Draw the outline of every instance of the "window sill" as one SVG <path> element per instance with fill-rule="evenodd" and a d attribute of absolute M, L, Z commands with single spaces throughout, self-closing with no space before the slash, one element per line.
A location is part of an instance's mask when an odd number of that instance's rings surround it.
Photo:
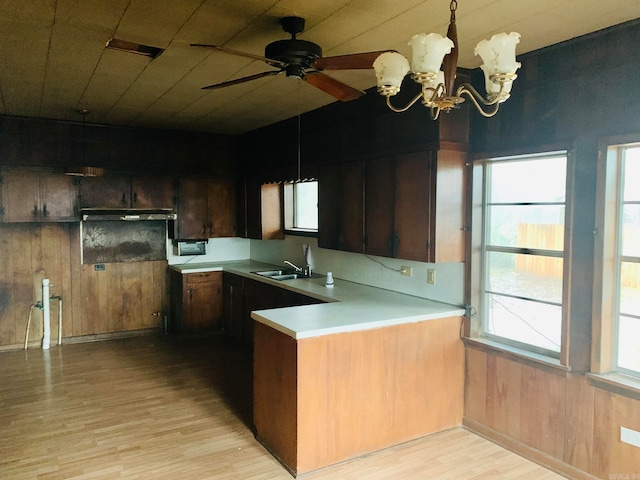
<path fill-rule="evenodd" d="M 317 237 L 318 235 L 318 231 L 316 230 L 298 229 L 285 229 L 285 233 L 286 235 L 290 235 L 308 237 Z"/>
<path fill-rule="evenodd" d="M 544 355 L 531 352 L 515 347 L 484 338 L 479 337 L 475 338 L 463 337 L 463 341 L 467 346 L 481 350 L 485 352 L 495 354 L 512 361 L 538 368 L 559 375 L 564 376 L 571 371 L 570 367 L 561 364 L 558 359 Z"/>
<path fill-rule="evenodd" d="M 607 391 L 638 400 L 640 400 L 640 379 L 628 375 L 612 372 L 613 373 L 600 374 L 590 373 L 586 375 L 593 386 Z"/>

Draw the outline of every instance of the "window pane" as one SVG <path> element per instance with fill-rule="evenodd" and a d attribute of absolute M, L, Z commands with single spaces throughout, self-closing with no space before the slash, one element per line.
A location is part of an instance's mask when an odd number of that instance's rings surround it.
<path fill-rule="evenodd" d="M 554 202 L 565 202 L 566 172 L 566 158 L 562 156 L 537 159 L 499 162 L 490 165 L 489 203 Z"/>
<path fill-rule="evenodd" d="M 495 246 L 503 246 L 533 248 L 562 251 L 564 247 L 564 205 L 509 205 L 505 206 L 489 206 L 490 224 L 488 243 Z"/>
<path fill-rule="evenodd" d="M 623 205 L 623 220 L 622 251 L 622 255 L 640 257 L 640 205 L 637 204 Z"/>
<path fill-rule="evenodd" d="M 640 340 L 640 320 L 636 318 L 621 316 L 619 317 L 618 346 L 618 366 L 625 369 L 632 370 L 636 372 L 640 372 Z"/>
<path fill-rule="evenodd" d="M 562 285 L 563 259 L 546 256 L 514 254 L 497 252 L 490 252 L 488 257 L 486 290 L 499 293 L 557 303 L 562 303 Z"/>
<path fill-rule="evenodd" d="M 621 265 L 620 290 L 620 313 L 624 314 L 640 316 L 640 263 L 622 262 Z M 640 337 L 636 340 L 640 343 Z"/>
<path fill-rule="evenodd" d="M 317 182 L 303 182 L 294 184 L 295 222 L 295 228 L 307 229 L 314 230 L 318 230 L 318 211 L 317 207 L 318 191 Z"/>
<path fill-rule="evenodd" d="M 624 201 L 640 201 L 640 188 L 638 188 L 638 179 L 640 179 L 640 147 L 630 148 L 625 150 L 625 170 L 624 193 Z"/>
<path fill-rule="evenodd" d="M 562 314 L 561 307 L 497 295 L 488 295 L 488 300 L 485 323 L 487 333 L 556 352 L 560 352 L 561 336 L 561 318 Z"/>

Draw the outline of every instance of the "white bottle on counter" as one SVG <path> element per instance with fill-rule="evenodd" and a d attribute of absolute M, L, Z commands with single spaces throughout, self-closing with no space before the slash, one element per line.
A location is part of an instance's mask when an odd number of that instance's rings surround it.
<path fill-rule="evenodd" d="M 325 282 L 325 286 L 328 288 L 333 288 L 334 286 L 334 281 L 332 272 L 327 272 L 326 280 Z"/>

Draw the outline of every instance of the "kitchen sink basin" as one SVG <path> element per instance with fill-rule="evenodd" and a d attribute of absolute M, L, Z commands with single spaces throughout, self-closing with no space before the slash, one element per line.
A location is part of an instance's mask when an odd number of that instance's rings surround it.
<path fill-rule="evenodd" d="M 267 277 L 271 277 L 285 275 L 292 273 L 287 270 L 283 270 L 279 269 L 281 270 L 271 270 L 259 271 L 251 272 L 262 276 Z"/>
<path fill-rule="evenodd" d="M 259 275 L 263 277 L 281 281 L 286 280 L 300 279 L 317 278 L 321 276 L 314 273 L 309 276 L 306 276 L 301 273 L 297 273 L 291 269 L 273 269 L 275 270 L 254 271 L 253 274 Z"/>
<path fill-rule="evenodd" d="M 299 275 L 290 270 L 283 269 L 279 270 L 271 270 L 259 271 L 251 272 L 258 275 L 276 280 L 290 280 L 298 278 Z"/>

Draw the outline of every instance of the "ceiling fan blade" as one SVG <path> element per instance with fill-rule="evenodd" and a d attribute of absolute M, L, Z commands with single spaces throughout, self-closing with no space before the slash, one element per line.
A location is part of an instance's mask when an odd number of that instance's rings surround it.
<path fill-rule="evenodd" d="M 329 76 L 319 72 L 310 72 L 303 78 L 306 82 L 330 95 L 343 102 L 354 100 L 365 94 L 365 92 L 354 88 L 347 85 Z"/>
<path fill-rule="evenodd" d="M 270 65 L 275 67 L 284 68 L 287 64 L 284 62 L 267 58 L 259 55 L 256 55 L 232 49 L 226 47 L 207 44 L 191 43 L 190 46 L 199 47 L 203 47 L 218 50 L 227 53 L 235 55 L 242 56 L 246 58 L 263 61 Z"/>
<path fill-rule="evenodd" d="M 390 51 L 385 49 L 385 51 L 369 52 L 328 57 L 319 58 L 312 63 L 312 67 L 321 70 L 339 70 L 362 69 L 369 69 L 373 68 L 373 63 L 380 54 Z"/>
<path fill-rule="evenodd" d="M 231 86 L 262 78 L 264 77 L 276 75 L 282 73 L 282 70 L 275 70 L 273 71 L 269 71 L 263 72 L 249 76 L 216 84 L 205 86 L 201 88 L 204 90 L 212 90 Z"/>

